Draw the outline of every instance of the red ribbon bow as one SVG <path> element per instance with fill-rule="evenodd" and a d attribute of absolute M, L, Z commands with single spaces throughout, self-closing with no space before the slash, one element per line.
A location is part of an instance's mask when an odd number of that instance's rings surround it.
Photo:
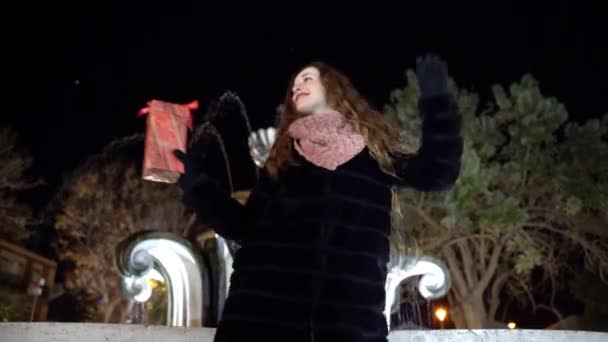
<path fill-rule="evenodd" d="M 147 107 L 142 108 L 138 113 L 137 117 L 151 113 L 158 112 L 168 112 L 172 114 L 176 115 L 186 120 L 187 127 L 191 129 L 193 128 L 193 120 L 192 116 L 191 111 L 199 108 L 199 104 L 197 100 L 191 102 L 186 104 L 178 104 L 157 100 L 152 100 L 147 103 Z"/>

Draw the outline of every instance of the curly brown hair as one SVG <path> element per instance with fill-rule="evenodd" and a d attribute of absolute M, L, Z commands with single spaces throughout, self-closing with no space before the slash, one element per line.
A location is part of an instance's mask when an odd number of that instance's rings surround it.
<path fill-rule="evenodd" d="M 321 82 L 326 91 L 326 96 L 329 107 L 343 114 L 347 122 L 351 124 L 356 132 L 363 136 L 370 153 L 378 162 L 380 167 L 384 172 L 395 175 L 392 154 L 397 153 L 404 155 L 413 155 L 416 151 L 401 138 L 399 132 L 392 126 L 387 123 L 382 113 L 374 110 L 355 88 L 350 81 L 343 73 L 323 62 L 313 62 L 304 67 L 314 67 L 319 71 Z M 287 132 L 291 123 L 305 115 L 297 111 L 292 100 L 292 91 L 295 75 L 291 80 L 283 104 L 279 119 L 277 136 L 266 162 L 265 167 L 270 175 L 276 176 L 278 172 L 296 164 L 293 154 L 293 140 Z"/>

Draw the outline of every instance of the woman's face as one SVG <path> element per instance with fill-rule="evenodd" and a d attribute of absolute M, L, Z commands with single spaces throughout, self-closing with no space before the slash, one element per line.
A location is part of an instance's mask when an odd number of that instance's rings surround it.
<path fill-rule="evenodd" d="M 292 98 L 293 104 L 297 111 L 303 114 L 314 114 L 331 110 L 327 103 L 326 92 L 320 78 L 320 73 L 318 69 L 314 67 L 307 67 L 298 73 L 294 81 L 292 89 Z"/>

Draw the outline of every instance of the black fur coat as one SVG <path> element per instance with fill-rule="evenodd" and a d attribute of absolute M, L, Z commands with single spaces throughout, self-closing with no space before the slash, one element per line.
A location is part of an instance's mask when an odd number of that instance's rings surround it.
<path fill-rule="evenodd" d="M 299 157 L 299 166 L 289 168 L 273 180 L 263 173 L 250 195 L 247 205 L 241 205 L 211 182 L 201 182 L 184 195 L 184 200 L 197 212 L 199 217 L 224 237 L 238 241 L 242 245 L 235 257 L 230 291 L 214 341 L 277 341 L 286 342 L 387 341 L 388 329 L 383 312 L 385 300 L 385 283 L 389 253 L 391 187 L 395 185 L 425 191 L 447 190 L 453 185 L 459 174 L 463 145 L 460 133 L 461 121 L 453 98 L 442 96 L 421 101 L 419 108 L 423 123 L 422 147 L 413 159 L 396 159 L 399 179 L 382 172 L 367 148 L 334 171 L 318 167 Z"/>

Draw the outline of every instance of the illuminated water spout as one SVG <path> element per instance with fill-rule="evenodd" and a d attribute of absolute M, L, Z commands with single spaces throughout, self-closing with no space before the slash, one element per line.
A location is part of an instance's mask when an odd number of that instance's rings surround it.
<path fill-rule="evenodd" d="M 425 299 L 435 299 L 440 298 L 446 295 L 450 287 L 451 281 L 448 268 L 438 259 L 428 256 L 422 256 L 417 258 L 417 262 L 413 266 L 405 268 L 394 267 L 388 273 L 385 286 L 386 293 L 385 314 L 389 328 L 390 324 L 391 309 L 398 297 L 398 289 L 400 284 L 406 279 L 417 276 L 422 276 L 419 281 L 418 290 Z"/>
<path fill-rule="evenodd" d="M 203 320 L 203 290 L 201 261 L 189 242 L 171 233 L 153 232 L 142 232 L 134 235 L 121 243 L 117 249 L 117 265 L 122 277 L 122 287 L 127 296 L 138 302 L 144 302 L 149 299 L 152 291 L 148 282 L 155 269 L 165 280 L 169 296 L 167 310 L 167 326 L 201 327 Z"/>

